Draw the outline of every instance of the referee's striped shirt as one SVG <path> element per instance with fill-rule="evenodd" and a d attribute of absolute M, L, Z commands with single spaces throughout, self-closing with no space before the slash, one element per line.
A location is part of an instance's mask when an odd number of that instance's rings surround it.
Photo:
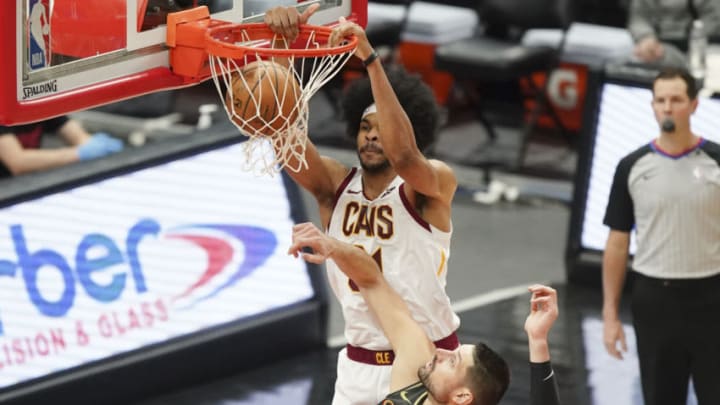
<path fill-rule="evenodd" d="M 701 138 L 693 148 L 674 156 L 661 150 L 655 142 L 643 146 L 623 158 L 617 166 L 604 219 L 604 223 L 612 229 L 627 232 L 636 229 L 637 250 L 633 262 L 633 270 L 648 276 L 668 279 L 709 277 L 720 273 L 720 145 Z"/>

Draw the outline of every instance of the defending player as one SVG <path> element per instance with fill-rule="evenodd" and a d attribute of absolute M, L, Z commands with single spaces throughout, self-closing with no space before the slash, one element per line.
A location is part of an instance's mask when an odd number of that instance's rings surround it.
<path fill-rule="evenodd" d="M 456 404 L 461 405 L 493 405 L 498 403 L 508 387 L 510 376 L 508 367 L 504 359 L 483 343 L 472 345 L 465 344 L 452 351 L 436 348 L 419 325 L 413 318 L 406 303 L 388 283 L 371 257 L 353 246 L 339 241 L 326 235 L 311 223 L 295 225 L 293 232 L 293 242 L 288 252 L 311 263 L 333 262 L 355 282 L 373 315 L 378 321 L 396 353 L 395 361 L 391 368 L 390 394 L 380 401 L 380 405 Z M 531 366 L 531 405 L 559 405 L 557 387 L 550 363 L 548 333 L 558 314 L 556 291 L 547 286 L 535 285 L 528 288 L 532 294 L 530 313 L 525 322 L 525 329 L 528 335 Z"/>

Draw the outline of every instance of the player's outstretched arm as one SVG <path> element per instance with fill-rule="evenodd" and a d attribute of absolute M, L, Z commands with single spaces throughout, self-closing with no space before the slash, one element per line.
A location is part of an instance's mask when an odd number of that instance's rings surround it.
<path fill-rule="evenodd" d="M 557 293 L 553 288 L 546 286 L 537 284 L 529 287 L 528 289 L 532 294 L 530 304 L 530 311 L 525 323 L 525 330 L 528 336 L 530 352 L 530 361 L 537 363 L 545 362 L 550 360 L 548 340 L 548 335 L 551 328 L 558 316 Z"/>
<path fill-rule="evenodd" d="M 456 176 L 448 165 L 440 161 L 427 159 L 417 145 L 413 127 L 394 90 L 379 59 L 375 59 L 365 67 L 369 77 L 374 101 L 377 108 L 377 115 L 380 131 L 380 139 L 385 155 L 398 175 L 405 180 L 409 192 L 417 192 L 446 206 L 447 216 L 437 221 L 432 221 L 433 225 L 449 228 L 449 208 L 457 187 Z M 352 35 L 358 37 L 358 45 L 354 56 L 366 62 L 374 51 L 362 27 L 355 23 L 342 18 L 330 37 L 330 45 L 338 44 L 345 36 Z"/>
<path fill-rule="evenodd" d="M 533 285 L 528 288 L 532 294 L 530 302 L 530 312 L 525 323 L 525 329 L 528 336 L 529 354 L 531 373 L 530 405 L 560 405 L 558 388 L 555 376 L 550 360 L 550 353 L 548 341 L 549 332 L 558 316 L 557 293 L 553 288 L 542 285 Z"/>
<path fill-rule="evenodd" d="M 368 306 L 378 320 L 396 355 L 393 367 L 392 385 L 398 387 L 406 386 L 417 381 L 417 369 L 431 359 L 434 353 L 434 346 L 425 333 L 413 319 L 406 303 L 392 288 L 386 281 L 374 259 L 361 249 L 328 236 L 311 223 L 304 223 L 293 226 L 293 242 L 289 249 L 288 253 L 312 263 L 319 264 L 329 259 L 333 260 L 344 273 L 355 282 Z"/>
<path fill-rule="evenodd" d="M 318 202 L 323 226 L 327 226 L 334 203 L 336 188 L 347 174 L 349 169 L 343 164 L 332 158 L 321 156 L 314 144 L 308 139 L 304 146 L 304 151 L 299 149 L 297 154 L 291 154 L 287 163 L 289 167 L 299 167 L 300 171 L 287 170 L 288 175 L 298 184 L 312 194 Z M 279 6 L 271 8 L 265 13 L 265 22 L 272 31 L 285 39 L 275 41 L 272 46 L 284 48 L 295 40 L 299 32 L 299 26 L 306 23 L 309 18 L 318 10 L 320 4 L 313 4 L 300 14 L 295 6 Z M 296 160 L 300 154 L 304 156 L 306 165 Z M 273 60 L 287 66 L 289 62 L 277 58 Z M 295 135 L 291 133 L 282 135 L 287 139 Z M 274 143 L 274 147 L 278 148 L 282 146 Z"/>

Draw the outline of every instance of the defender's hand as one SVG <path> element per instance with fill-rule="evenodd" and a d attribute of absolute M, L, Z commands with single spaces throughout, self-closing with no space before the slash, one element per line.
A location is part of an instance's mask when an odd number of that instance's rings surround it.
<path fill-rule="evenodd" d="M 292 244 L 288 250 L 288 254 L 291 254 L 296 257 L 301 257 L 306 261 L 318 264 L 323 262 L 330 257 L 334 249 L 334 239 L 329 237 L 313 224 L 308 222 L 293 226 Z M 313 253 L 303 252 L 303 248 L 310 248 Z"/>
<path fill-rule="evenodd" d="M 550 287 L 542 285 L 534 285 L 527 288 L 532 294 L 530 304 L 530 313 L 526 319 L 525 325 L 525 329 L 530 339 L 539 340 L 546 340 L 551 328 L 558 316 L 557 291 Z"/>

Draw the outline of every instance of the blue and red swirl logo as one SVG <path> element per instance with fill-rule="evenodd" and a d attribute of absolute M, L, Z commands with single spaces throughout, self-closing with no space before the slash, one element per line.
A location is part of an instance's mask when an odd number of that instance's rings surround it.
<path fill-rule="evenodd" d="M 141 219 L 129 229 L 124 241 L 116 241 L 101 232 L 84 235 L 78 244 L 73 258 L 68 258 L 51 249 L 30 250 L 22 225 L 10 225 L 10 232 L 16 256 L 16 260 L 0 260 L 0 277 L 20 278 L 30 301 L 41 314 L 50 317 L 63 317 L 71 310 L 78 294 L 84 294 L 98 302 L 111 302 L 119 299 L 125 290 L 133 288 L 137 294 L 145 293 L 150 288 L 147 284 L 138 247 L 147 238 L 163 238 L 186 241 L 204 250 L 207 258 L 205 268 L 193 282 L 181 289 L 171 300 L 182 299 L 186 308 L 218 295 L 255 271 L 271 256 L 278 244 L 274 234 L 267 229 L 255 226 L 224 224 L 191 224 L 176 227 L 163 231 L 159 223 L 152 219 Z M 45 271 L 58 271 L 62 281 L 50 298 L 43 294 L 38 275 L 41 268 Z M 233 267 L 234 248 L 238 243 L 245 249 L 243 259 Z M 111 267 L 116 268 L 111 278 L 93 276 Z M 127 271 L 117 273 L 117 266 L 125 263 Z M 2 321 L 0 317 L 0 337 L 4 334 Z"/>

